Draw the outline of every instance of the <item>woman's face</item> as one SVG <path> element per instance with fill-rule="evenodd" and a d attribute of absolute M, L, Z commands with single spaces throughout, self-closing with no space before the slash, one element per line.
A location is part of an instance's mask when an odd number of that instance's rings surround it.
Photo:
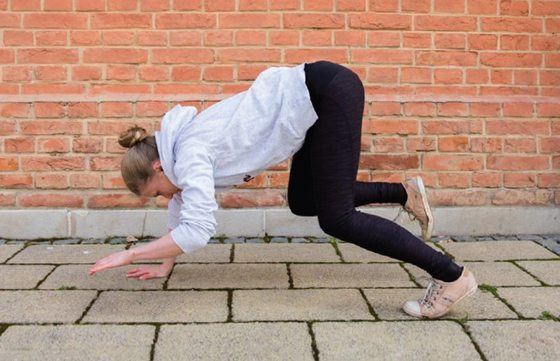
<path fill-rule="evenodd" d="M 172 184 L 164 173 L 159 160 L 157 160 L 152 163 L 152 166 L 155 172 L 139 189 L 140 191 L 140 196 L 147 197 L 153 197 L 162 196 L 169 199 L 173 197 L 174 194 L 180 191 L 180 190 Z"/>

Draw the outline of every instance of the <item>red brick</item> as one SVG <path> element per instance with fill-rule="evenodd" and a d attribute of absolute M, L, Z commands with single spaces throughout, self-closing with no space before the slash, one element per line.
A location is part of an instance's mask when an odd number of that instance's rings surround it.
<path fill-rule="evenodd" d="M 536 153 L 536 142 L 534 138 L 504 138 L 504 152 L 509 153 Z"/>
<path fill-rule="evenodd" d="M 72 11 L 72 0 L 44 0 L 44 10 L 49 11 Z"/>
<path fill-rule="evenodd" d="M 492 71 L 491 69 L 491 83 L 494 84 L 508 84 L 508 85 L 513 83 L 513 72 L 510 70 L 497 70 L 493 69 Z"/>
<path fill-rule="evenodd" d="M 489 15 L 496 15 L 498 11 L 497 8 L 497 0 L 467 0 L 467 12 L 470 14 L 475 14 L 480 15 L 478 14 Z"/>
<path fill-rule="evenodd" d="M 31 66 L 4 66 L 3 69 L 3 74 L 2 79 L 7 82 L 12 82 L 31 81 L 33 73 Z"/>
<path fill-rule="evenodd" d="M 426 13 L 430 12 L 431 0 L 401 0 L 401 11 L 405 12 L 422 13 Z"/>
<path fill-rule="evenodd" d="M 217 82 L 226 81 L 233 81 L 233 71 L 232 67 L 228 66 L 216 66 L 214 67 L 209 67 L 205 68 L 203 75 L 203 79 L 207 81 L 219 81 Z"/>
<path fill-rule="evenodd" d="M 399 8 L 399 1 L 397 0 L 369 0 L 369 9 L 370 11 L 381 12 L 398 12 Z"/>
<path fill-rule="evenodd" d="M 345 25 L 345 19 L 344 14 L 336 14 L 318 13 L 314 14 L 296 13 L 283 13 L 283 24 L 286 29 L 304 29 L 308 28 L 319 29 L 344 29 Z M 249 17 L 249 14 L 244 14 L 240 15 L 220 15 L 220 27 L 226 28 L 245 27 L 279 27 L 280 19 L 276 17 L 266 17 L 262 15 L 254 16 Z M 356 27 L 355 21 L 355 16 L 350 15 L 350 28 Z"/>
<path fill-rule="evenodd" d="M 407 149 L 409 152 L 424 151 L 436 151 L 436 138 L 432 137 L 407 137 Z"/>
<path fill-rule="evenodd" d="M 132 117 L 132 104 L 127 102 L 104 102 L 100 104 L 99 117 Z"/>
<path fill-rule="evenodd" d="M 465 1 L 459 0 L 434 0 L 434 11 L 444 13 L 464 13 L 465 9 Z"/>
<path fill-rule="evenodd" d="M 118 80 L 122 81 L 131 80 L 136 80 L 136 67 L 127 65 L 108 65 L 106 69 L 106 80 Z"/>
<path fill-rule="evenodd" d="M 0 135 L 12 135 L 16 130 L 16 122 L 12 120 L 7 120 L 3 119 L 0 123 Z M 0 106 L 0 112 L 2 108 Z M 1 111 L 0 114 L 1 116 Z"/>
<path fill-rule="evenodd" d="M 538 15 L 547 16 L 560 15 L 560 1 L 553 1 L 547 0 L 549 1 L 536 1 L 532 2 L 532 15 Z"/>
<path fill-rule="evenodd" d="M 37 173 L 35 177 L 35 187 L 39 189 L 63 189 L 68 188 L 68 182 L 66 174 L 52 173 Z"/>
<path fill-rule="evenodd" d="M 438 103 L 437 112 L 438 116 L 469 116 L 468 107 L 468 103 L 451 102 L 446 103 Z"/>
<path fill-rule="evenodd" d="M 35 34 L 36 45 L 43 46 L 63 46 L 67 45 L 67 31 L 36 31 Z"/>
<path fill-rule="evenodd" d="M 536 186 L 537 177 L 536 174 L 530 173 L 504 173 L 504 187 L 513 188 L 531 188 Z"/>
<path fill-rule="evenodd" d="M 349 27 L 353 29 L 389 30 L 412 30 L 412 18 L 410 15 L 390 14 L 364 13 L 362 14 L 349 14 Z"/>
<path fill-rule="evenodd" d="M 534 103 L 522 103 L 516 102 L 514 103 L 504 103 L 503 112 L 504 116 L 523 117 L 532 117 L 534 110 Z"/>
<path fill-rule="evenodd" d="M 166 102 L 158 102 L 152 101 L 150 102 L 138 102 L 136 105 L 136 116 L 143 117 L 157 117 L 162 116 L 168 111 L 169 107 Z"/>
<path fill-rule="evenodd" d="M 0 194 L 0 206 L 14 206 L 16 201 L 16 197 L 15 194 Z"/>
<path fill-rule="evenodd" d="M 500 111 L 500 104 L 496 103 L 470 103 L 470 112 L 472 116 L 481 117 L 494 117 L 499 115 Z"/>
<path fill-rule="evenodd" d="M 6 189 L 15 188 L 32 188 L 33 184 L 33 177 L 29 174 L 0 174 L 0 188 Z"/>
<path fill-rule="evenodd" d="M 37 143 L 38 145 L 38 152 L 43 153 L 64 153 L 69 152 L 70 148 L 70 144 L 69 140 L 57 137 L 55 138 L 39 139 Z"/>
<path fill-rule="evenodd" d="M 454 66 L 452 65 L 461 66 L 475 66 L 477 62 L 477 54 L 473 52 L 445 51 L 417 51 L 416 54 L 416 64 L 421 65 L 433 65 Z"/>
<path fill-rule="evenodd" d="M 101 44 L 101 32 L 97 31 L 72 31 L 70 34 L 70 39 L 71 45 L 97 45 Z"/>
<path fill-rule="evenodd" d="M 403 135 L 408 134 L 418 134 L 418 128 L 417 121 L 413 120 L 377 119 L 372 120 L 364 123 L 363 131 L 375 134 L 399 134 Z"/>
<path fill-rule="evenodd" d="M 549 168 L 549 157 L 545 156 L 537 156 L 515 155 L 489 155 L 487 161 L 487 168 L 494 170 L 506 170 L 510 171 L 527 170 L 541 170 Z"/>
<path fill-rule="evenodd" d="M 113 48 L 85 48 L 83 53 L 84 59 L 84 63 L 146 63 L 148 58 L 147 50 L 143 49 L 114 48 Z"/>
<path fill-rule="evenodd" d="M 4 30 L 4 45 L 9 46 L 16 46 L 33 45 L 33 32 L 29 31 L 17 30 Z"/>
<path fill-rule="evenodd" d="M 476 153 L 503 153 L 503 139 L 495 137 L 474 137 L 470 139 L 471 145 L 471 152 Z"/>
<path fill-rule="evenodd" d="M 63 66 L 35 66 L 35 80 L 58 81 L 67 81 L 67 68 Z"/>
<path fill-rule="evenodd" d="M 41 10 L 41 1 L 39 0 L 11 0 L 11 10 L 14 11 L 24 11 Z"/>
<path fill-rule="evenodd" d="M 402 138 L 387 138 L 383 137 L 375 136 L 372 140 L 373 147 L 372 152 L 379 154 L 380 153 L 400 153 L 404 152 L 404 142 Z"/>
<path fill-rule="evenodd" d="M 151 28 L 151 14 L 132 14 L 128 13 L 124 14 L 112 13 L 103 13 L 101 14 L 94 14 L 91 18 L 91 29 L 111 29 L 120 28 L 124 29 L 135 28 Z"/>
<path fill-rule="evenodd" d="M 23 138 L 8 138 L 4 140 L 4 149 L 5 153 L 27 153 L 34 152 L 34 138 L 28 137 Z"/>
<path fill-rule="evenodd" d="M 420 164 L 418 155 L 377 155 L 363 154 L 360 159 L 360 168 L 388 170 L 399 170 L 418 169 Z"/>
<path fill-rule="evenodd" d="M 415 17 L 415 30 L 447 31 L 475 31 L 477 27 L 477 21 L 476 17 L 460 16 L 446 16 L 424 15 L 419 15 Z"/>
<path fill-rule="evenodd" d="M 537 113 L 539 117 L 560 117 L 560 103 L 539 103 L 541 104 L 537 104 Z"/>
<path fill-rule="evenodd" d="M 300 9 L 300 0 L 270 0 L 270 9 L 273 10 L 296 10 Z M 341 0 L 338 2 L 343 2 L 343 1 L 352 3 L 356 1 L 354 0 Z"/>
<path fill-rule="evenodd" d="M 364 11 L 366 8 L 366 1 L 368 0 L 339 0 L 335 2 L 336 10 L 337 11 Z M 292 0 L 292 2 L 296 3 L 296 1 Z M 277 1 L 280 2 L 284 2 L 282 1 Z"/>
<path fill-rule="evenodd" d="M 435 34 L 435 47 L 439 49 L 465 49 L 466 40 L 466 36 L 463 34 L 447 34 Z"/>
<path fill-rule="evenodd" d="M 517 134 L 521 135 L 536 134 L 548 134 L 549 130 L 549 121 L 539 120 L 524 121 L 518 120 L 486 120 L 486 134 Z"/>
<path fill-rule="evenodd" d="M 81 122 L 73 121 L 68 121 L 64 120 L 60 121 L 52 121 L 43 120 L 39 121 L 24 121 L 20 122 L 21 134 L 37 135 L 41 135 L 70 134 L 80 134 L 82 130 L 82 126 Z"/>
<path fill-rule="evenodd" d="M 518 50 L 516 51 L 525 50 L 529 50 L 529 36 L 525 35 L 502 35 L 500 38 L 500 48 L 503 50 Z"/>
<path fill-rule="evenodd" d="M 472 179 L 471 173 L 467 172 L 463 172 L 455 173 L 445 172 L 447 173 L 438 173 L 438 182 L 440 187 L 449 188 L 471 188 L 471 177 Z"/>
<path fill-rule="evenodd" d="M 68 116 L 71 118 L 82 118 L 93 117 L 97 116 L 97 103 L 81 102 L 79 103 L 70 103 L 68 106 Z"/>
<path fill-rule="evenodd" d="M 229 191 L 218 194 L 218 203 L 223 208 L 252 207 L 286 206 L 282 190 L 258 190 L 254 191 Z"/>
<path fill-rule="evenodd" d="M 234 41 L 233 37 L 234 33 L 233 31 L 205 31 L 204 34 L 204 46 L 230 46 L 234 45 Z M 199 33 L 194 33 L 192 34 L 188 34 L 182 38 L 184 39 L 192 45 L 200 44 Z M 181 40 L 175 39 L 175 32 L 172 35 L 172 43 L 181 43 Z M 298 37 L 299 40 L 299 34 Z"/>
<path fill-rule="evenodd" d="M 329 46 L 333 43 L 332 36 L 332 31 L 327 31 L 314 30 L 310 31 L 303 31 L 302 38 L 302 42 L 304 46 Z M 239 31 L 236 35 L 236 43 L 239 45 L 252 45 L 250 44 L 244 44 L 239 42 Z"/>
<path fill-rule="evenodd" d="M 77 81 L 101 80 L 101 68 L 94 66 L 77 66 L 72 68 L 72 80 Z"/>
<path fill-rule="evenodd" d="M 35 28 L 40 29 L 54 28 L 59 29 L 87 29 L 88 18 L 86 14 L 72 13 L 33 13 L 31 14 L 25 14 L 23 20 L 23 27 L 27 29 L 31 29 Z"/>
<path fill-rule="evenodd" d="M 117 174 L 103 174 L 102 181 L 102 188 L 105 189 L 126 189 L 126 186 L 122 177 L 119 173 L 115 173 Z"/>
<path fill-rule="evenodd" d="M 497 42 L 498 38 L 496 35 L 486 34 L 468 34 L 468 49 L 479 50 L 497 50 Z"/>
<path fill-rule="evenodd" d="M 374 115 L 401 115 L 401 104 L 397 102 L 373 102 L 371 106 L 372 111 L 370 112 Z"/>
<path fill-rule="evenodd" d="M 406 48 L 431 48 L 432 37 L 431 33 L 410 32 L 412 33 L 403 33 L 403 46 Z"/>
<path fill-rule="evenodd" d="M 13 171 L 18 170 L 18 162 L 17 157 L 13 156 L 0 156 L 0 172 L 9 171 Z"/>
<path fill-rule="evenodd" d="M 140 6 L 140 10 L 148 12 L 153 11 L 166 11 L 170 10 L 170 2 L 167 0 L 141 0 Z"/>
<path fill-rule="evenodd" d="M 101 138 L 89 138 L 82 137 L 73 139 L 72 151 L 76 153 L 98 153 L 102 151 L 102 143 Z"/>
<path fill-rule="evenodd" d="M 102 84 L 98 85 L 94 84 L 95 85 L 91 85 L 90 92 L 92 95 L 105 94 L 116 94 L 131 93 L 136 94 L 147 93 L 151 93 L 151 86 L 147 84 L 107 84 L 109 85 Z"/>
<path fill-rule="evenodd" d="M 239 10 L 242 11 L 256 11 L 260 10 L 265 11 L 268 9 L 268 1 L 266 0 L 240 0 L 239 3 Z M 328 10 L 332 9 L 332 3 L 331 6 Z"/>
<path fill-rule="evenodd" d="M 67 49 L 45 48 L 35 48 L 31 49 L 17 49 L 17 57 L 18 63 L 25 64 L 35 63 L 36 64 L 63 64 L 78 63 L 78 49 Z"/>
<path fill-rule="evenodd" d="M 482 133 L 482 122 L 473 118 L 468 120 L 427 120 L 423 121 L 421 125 L 424 133 L 425 134 L 478 134 Z"/>
<path fill-rule="evenodd" d="M 5 64 L 14 63 L 15 59 L 15 54 L 13 50 L 11 49 L 0 49 L 0 64 Z"/>
<path fill-rule="evenodd" d="M 156 15 L 156 29 L 199 29 L 216 28 L 216 15 L 212 14 L 193 14 L 171 13 L 166 14 L 160 14 Z"/>
<path fill-rule="evenodd" d="M 542 63 L 542 54 L 526 53 L 482 53 L 480 59 L 481 64 L 490 66 L 499 67 L 539 67 Z"/>
<path fill-rule="evenodd" d="M 537 33 L 542 32 L 543 26 L 542 20 L 537 18 L 524 18 L 502 17 L 481 17 L 481 30 L 484 32 L 504 32 L 527 33 Z"/>
<path fill-rule="evenodd" d="M 213 1 L 204 1 L 205 9 L 207 11 L 234 11 L 235 9 L 236 4 L 235 0 L 217 0 Z"/>
<path fill-rule="evenodd" d="M 0 27 L 3 28 L 19 28 L 20 26 L 20 21 L 21 17 L 19 14 L 1 13 L 0 14 Z"/>
<path fill-rule="evenodd" d="M 545 28 L 547 33 L 556 33 L 560 31 L 560 19 L 556 18 L 547 18 L 545 21 Z"/>
<path fill-rule="evenodd" d="M 26 194 L 20 196 L 20 202 L 21 206 L 26 207 L 64 207 L 79 208 L 83 206 L 83 196 L 54 193 L 49 194 Z"/>
<path fill-rule="evenodd" d="M 512 1 L 500 1 L 500 15 L 524 16 L 528 15 L 529 11 L 528 1 L 520 1 L 514 0 Z"/>
<path fill-rule="evenodd" d="M 430 84 L 432 81 L 432 69 L 428 68 L 407 68 L 403 67 L 401 70 L 401 83 L 426 83 Z"/>
<path fill-rule="evenodd" d="M 560 68 L 560 54 L 545 54 L 545 66 L 548 68 Z"/>
<path fill-rule="evenodd" d="M 483 168 L 484 164 L 484 160 L 482 156 L 474 155 L 450 155 L 428 154 L 423 154 L 423 169 L 426 170 L 445 171 L 450 170 L 459 170 L 463 171 L 470 170 L 479 170 Z"/>
<path fill-rule="evenodd" d="M 431 102 L 412 102 L 404 104 L 404 114 L 408 116 L 427 116 L 431 117 L 435 115 L 435 104 Z"/>
<path fill-rule="evenodd" d="M 434 83 L 439 84 L 459 84 L 463 83 L 463 71 L 460 69 L 436 69 L 434 72 Z"/>
<path fill-rule="evenodd" d="M 537 70 L 515 70 L 514 73 L 514 82 L 515 84 L 524 85 L 537 85 L 538 75 Z"/>
<path fill-rule="evenodd" d="M 465 152 L 469 150 L 469 138 L 466 136 L 454 136 L 452 137 L 440 137 L 438 140 L 438 150 L 441 152 Z"/>
<path fill-rule="evenodd" d="M 549 153 L 560 153 L 560 136 L 555 136 L 557 137 L 544 137 L 540 138 L 539 147 L 539 152 L 542 153 L 548 154 Z"/>
<path fill-rule="evenodd" d="M 366 78 L 367 82 L 376 83 L 397 83 L 399 74 L 399 68 L 395 67 L 370 67 L 367 72 L 367 76 Z"/>
<path fill-rule="evenodd" d="M 101 183 L 100 178 L 100 174 L 76 173 L 74 174 L 70 174 L 70 181 L 69 183 L 71 188 L 88 189 L 99 188 Z"/>
<path fill-rule="evenodd" d="M 413 55 L 412 51 L 405 49 L 354 49 L 351 54 L 353 62 L 365 63 L 382 64 L 413 64 L 412 55 Z"/>
<path fill-rule="evenodd" d="M 270 45 L 299 45 L 299 38 L 300 36 L 298 31 L 269 31 L 269 37 Z M 335 39 L 338 39 L 338 41 L 335 45 L 365 45 L 365 34 L 361 32 L 340 32 L 340 36 L 339 33 L 335 33 Z M 348 34 L 352 33 L 352 35 Z"/>
<path fill-rule="evenodd" d="M 52 171 L 75 170 L 83 170 L 85 167 L 85 161 L 83 157 L 57 156 L 30 156 L 28 157 L 22 157 L 21 161 L 22 163 L 22 169 L 25 171 Z"/>
<path fill-rule="evenodd" d="M 499 190 L 494 193 L 492 197 L 492 204 L 497 205 L 514 205 L 518 206 L 537 205 L 548 205 L 550 201 L 551 197 L 551 192 L 542 190 L 528 190 L 528 191 L 508 189 Z"/>
<path fill-rule="evenodd" d="M 531 38 L 532 50 L 554 51 L 560 48 L 560 38 L 556 36 L 552 35 L 533 35 Z"/>
<path fill-rule="evenodd" d="M 154 86 L 154 94 L 171 94 L 175 95 L 179 93 L 208 94 L 218 94 L 218 85 L 185 85 L 163 84 L 158 84 Z M 226 86 L 223 86 L 223 93 L 231 93 L 231 92 L 226 91 Z M 232 93 L 239 93 L 236 91 Z"/>
<path fill-rule="evenodd" d="M 117 1 L 108 1 L 107 4 L 107 9 L 111 11 L 112 10 L 120 10 L 124 11 L 133 10 L 137 10 L 138 7 L 137 0 L 121 0 Z"/>
<path fill-rule="evenodd" d="M 75 9 L 78 11 L 104 11 L 105 9 L 105 0 L 75 0 L 76 4 L 75 5 Z"/>
<path fill-rule="evenodd" d="M 121 157 L 119 156 L 97 156 L 90 158 L 90 169 L 95 171 L 118 170 L 120 169 Z"/>
<path fill-rule="evenodd" d="M 474 172 L 472 175 L 472 187 L 495 188 L 502 186 L 502 173 L 484 172 Z"/>
<path fill-rule="evenodd" d="M 137 31 L 138 37 L 138 45 L 147 46 L 166 46 L 168 41 L 167 33 L 158 31 Z"/>
<path fill-rule="evenodd" d="M 7 118 L 24 118 L 29 116 L 30 104 L 28 103 L 0 103 L 0 116 Z M 13 131 L 13 127 L 10 127 L 11 131 Z M 2 120 L 2 124 L 6 120 Z M 2 131 L 0 131 L 0 134 L 2 134 Z M 7 124 L 12 124 L 10 123 L 4 123 Z"/>
<path fill-rule="evenodd" d="M 152 63 L 157 64 L 168 64 L 197 63 L 212 63 L 214 60 L 214 52 L 210 49 L 199 48 L 189 49 L 181 49 L 176 48 L 172 49 L 154 49 L 152 52 Z M 264 51 L 255 49 L 254 51 Z"/>
<path fill-rule="evenodd" d="M 65 113 L 65 105 L 62 103 L 54 103 L 38 102 L 34 104 L 35 114 L 36 117 L 41 118 L 49 117 L 54 118 L 59 118 L 64 117 Z"/>
<path fill-rule="evenodd" d="M 102 43 L 105 45 L 133 45 L 135 41 L 135 33 L 132 31 L 103 31 L 102 34 Z"/>
<path fill-rule="evenodd" d="M 538 177 L 538 186 L 542 188 L 548 188 L 557 187 L 560 183 L 560 174 L 539 174 Z"/>
<path fill-rule="evenodd" d="M 141 207 L 147 203 L 147 199 L 140 198 L 132 195 L 126 194 L 107 194 L 103 195 L 95 195 L 90 197 L 87 203 L 87 208 L 104 208 L 127 207 L 134 208 Z"/>

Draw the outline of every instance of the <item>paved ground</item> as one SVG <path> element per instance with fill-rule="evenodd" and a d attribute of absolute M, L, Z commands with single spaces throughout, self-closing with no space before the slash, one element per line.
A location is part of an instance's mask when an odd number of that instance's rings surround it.
<path fill-rule="evenodd" d="M 374 360 L 560 360 L 560 257 L 554 253 L 560 239 L 534 236 L 529 240 L 516 239 L 462 241 L 441 240 L 433 246 L 469 266 L 478 278 L 481 290 L 441 321 L 417 320 L 407 316 L 399 309 L 403 301 L 422 296 L 423 272 L 415 267 L 367 252 L 351 244 L 302 239 L 253 240 L 237 239 L 217 241 L 189 256 L 182 255 L 169 278 L 145 281 L 125 279 L 126 268 L 112 270 L 90 277 L 86 271 L 94 261 L 117 250 L 132 246 L 118 239 L 99 241 L 62 240 L 47 242 L 0 241 L 0 360 Z"/>

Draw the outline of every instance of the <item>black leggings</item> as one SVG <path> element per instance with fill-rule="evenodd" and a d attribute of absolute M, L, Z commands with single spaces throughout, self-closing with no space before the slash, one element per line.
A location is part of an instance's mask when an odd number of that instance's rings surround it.
<path fill-rule="evenodd" d="M 455 281 L 461 274 L 462 268 L 454 263 L 450 258 L 433 249 L 398 224 L 383 218 L 358 211 L 355 207 L 372 203 L 397 203 L 404 205 L 407 199 L 406 191 L 401 183 L 356 182 L 360 154 L 362 117 L 364 108 L 364 88 L 358 76 L 347 68 L 330 62 L 321 61 L 305 65 L 306 82 L 318 120 L 308 131 L 302 148 L 293 156 L 288 187 L 288 201 L 290 209 L 294 214 L 302 216 L 318 216 L 319 225 L 324 232 L 334 237 L 357 245 L 371 251 L 413 264 L 427 271 L 434 278 L 445 281 Z"/>

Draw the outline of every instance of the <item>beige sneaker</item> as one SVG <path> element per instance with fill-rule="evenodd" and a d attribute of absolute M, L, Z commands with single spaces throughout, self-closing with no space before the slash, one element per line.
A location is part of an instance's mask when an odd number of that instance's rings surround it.
<path fill-rule="evenodd" d="M 407 301 L 403 306 L 403 310 L 408 314 L 415 317 L 436 318 L 440 317 L 449 312 L 452 307 L 464 298 L 469 296 L 476 292 L 478 286 L 474 277 L 470 271 L 463 267 L 463 272 L 459 279 L 453 282 L 445 282 L 435 279 L 431 279 L 424 296 L 419 301 Z"/>
<path fill-rule="evenodd" d="M 426 241 L 430 241 L 434 225 L 433 216 L 428 201 L 426 192 L 421 176 L 417 176 L 406 180 L 403 184 L 407 194 L 407 201 L 404 206 L 404 210 L 415 219 L 419 221 L 422 231 L 422 238 Z"/>

